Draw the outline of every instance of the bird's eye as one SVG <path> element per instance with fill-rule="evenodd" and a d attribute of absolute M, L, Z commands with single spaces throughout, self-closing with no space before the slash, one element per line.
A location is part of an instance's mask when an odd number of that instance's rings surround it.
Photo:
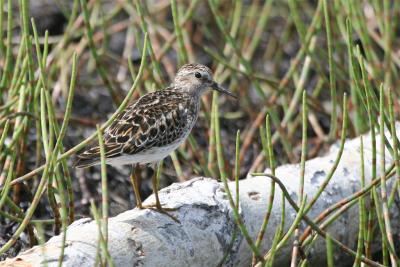
<path fill-rule="evenodd" d="M 195 75 L 196 78 L 200 78 L 203 76 L 198 72 L 196 72 Z"/>

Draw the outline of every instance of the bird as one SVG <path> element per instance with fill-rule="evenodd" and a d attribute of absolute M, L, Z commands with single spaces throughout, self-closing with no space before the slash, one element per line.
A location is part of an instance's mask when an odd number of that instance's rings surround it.
<path fill-rule="evenodd" d="M 156 175 L 151 179 L 156 203 L 147 207 L 142 204 L 138 182 L 135 171 L 137 165 L 151 165 L 155 167 L 182 144 L 186 140 L 194 126 L 199 114 L 201 102 L 201 96 L 210 89 L 237 98 L 233 93 L 223 87 L 213 79 L 212 71 L 207 66 L 196 63 L 190 63 L 181 66 L 171 84 L 163 90 L 159 90 L 145 94 L 130 104 L 118 114 L 112 123 L 104 130 L 103 137 L 105 152 L 105 160 L 106 164 L 115 166 L 128 164 L 132 166 L 130 177 L 136 200 L 136 207 L 140 209 L 151 208 L 168 215 L 168 209 L 162 207 L 158 197 Z M 92 144 L 76 155 L 74 166 L 78 168 L 85 168 L 100 164 L 100 148 L 98 144 Z"/>

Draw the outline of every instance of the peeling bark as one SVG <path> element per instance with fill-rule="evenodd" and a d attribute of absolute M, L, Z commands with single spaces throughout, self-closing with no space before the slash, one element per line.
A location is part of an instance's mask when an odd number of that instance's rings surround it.
<path fill-rule="evenodd" d="M 178 208 L 172 214 L 180 220 L 180 224 L 166 216 L 151 210 L 130 210 L 109 219 L 109 239 L 108 248 L 116 266 L 218 266 L 249 266 L 252 254 L 243 236 L 236 227 L 223 185 L 215 180 L 201 177 L 179 184 L 174 184 L 160 191 L 161 202 L 170 208 Z M 332 180 L 308 214 L 311 219 L 335 203 L 359 190 L 361 169 L 360 152 L 360 139 L 357 138 L 346 142 L 342 158 Z M 81 219 L 68 226 L 67 245 L 65 249 L 64 266 L 94 266 L 98 241 L 98 229 L 95 221 L 88 219 Z M 270 187 L 270 179 L 266 177 L 250 177 L 240 182 L 240 212 L 251 237 L 256 238 L 266 210 Z M 0 266 L 40 266 L 46 264 L 50 266 L 56 266 L 60 253 L 61 236 L 54 236 L 42 248 L 37 246 L 22 253 L 16 258 L 5 260 Z M 338 147 L 336 143 L 326 156 L 313 159 L 306 162 L 306 167 L 304 191 L 310 200 L 317 191 L 329 172 L 337 155 Z M 358 206 L 355 205 L 337 219 L 328 229 L 329 233 L 348 247 L 355 249 L 358 235 Z M 280 166 L 276 171 L 276 176 L 282 181 L 293 199 L 297 199 L 300 168 L 298 164 Z M 271 216 L 262 245 L 262 252 L 270 248 L 277 227 L 281 221 L 281 189 L 277 187 Z M 317 264 L 325 265 L 325 242 L 320 237 L 310 254 L 311 267 Z M 367 185 L 371 180 L 372 153 L 370 135 L 364 135 L 365 176 Z M 390 212 L 394 240 L 400 240 L 399 200 L 398 197 Z M 277 252 L 275 264 L 279 266 L 286 265 L 290 260 L 292 240 L 286 247 Z M 335 248 L 336 266 L 346 265 L 353 260 L 350 256 Z M 296 213 L 286 200 L 286 230 L 294 220 Z M 386 162 L 388 167 L 393 162 L 389 154 L 386 150 Z M 235 190 L 235 183 L 229 183 L 233 195 Z M 144 203 L 153 203 L 154 199 L 152 195 Z M 238 235 L 232 244 L 232 236 L 236 230 Z M 303 221 L 299 228 L 303 231 L 306 226 Z M 388 180 L 388 189 L 391 185 L 395 178 Z M 377 170 L 379 175 L 380 169 L 378 155 Z M 221 261 L 226 253 L 228 255 L 222 264 Z M 400 133 L 399 124 L 396 131 Z"/>

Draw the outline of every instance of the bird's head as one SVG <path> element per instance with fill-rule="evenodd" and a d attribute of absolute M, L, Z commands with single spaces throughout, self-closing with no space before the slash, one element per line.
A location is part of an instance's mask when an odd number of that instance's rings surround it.
<path fill-rule="evenodd" d="M 180 68 L 174 80 L 173 85 L 175 88 L 179 88 L 187 91 L 191 94 L 197 95 L 199 96 L 203 93 L 209 88 L 230 96 L 237 98 L 233 93 L 228 90 L 224 88 L 219 84 L 213 80 L 212 72 L 208 67 L 201 64 L 186 64 Z"/>

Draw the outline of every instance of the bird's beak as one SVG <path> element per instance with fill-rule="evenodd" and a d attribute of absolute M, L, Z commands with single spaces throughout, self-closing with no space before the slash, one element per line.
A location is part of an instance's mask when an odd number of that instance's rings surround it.
<path fill-rule="evenodd" d="M 211 87 L 212 89 L 224 94 L 228 95 L 236 99 L 237 99 L 237 96 L 230 91 L 224 88 L 220 85 L 217 82 L 213 81 Z"/>

